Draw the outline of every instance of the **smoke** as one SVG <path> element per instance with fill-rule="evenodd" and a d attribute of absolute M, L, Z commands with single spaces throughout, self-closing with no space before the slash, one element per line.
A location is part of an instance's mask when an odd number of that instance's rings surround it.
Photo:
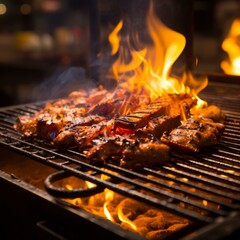
<path fill-rule="evenodd" d="M 79 67 L 71 67 L 65 70 L 61 69 L 57 69 L 53 75 L 46 79 L 40 84 L 35 87 L 33 91 L 32 97 L 32 101 L 40 101 L 53 99 L 65 97 L 71 92 L 79 89 L 82 88 L 86 90 L 90 90 L 91 88 L 96 87 L 96 83 L 92 80 L 88 79 L 86 76 L 85 70 L 83 68 Z"/>

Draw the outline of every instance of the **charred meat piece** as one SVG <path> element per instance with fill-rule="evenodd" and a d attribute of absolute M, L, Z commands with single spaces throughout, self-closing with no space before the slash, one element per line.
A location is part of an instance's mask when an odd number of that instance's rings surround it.
<path fill-rule="evenodd" d="M 64 126 L 71 124 L 77 124 L 85 114 L 86 111 L 85 108 L 75 108 L 67 106 L 63 107 L 54 107 L 50 104 L 47 104 L 45 108 L 38 112 L 37 112 L 32 116 L 19 116 L 14 127 L 21 133 L 23 137 L 37 137 L 48 140 L 53 140 Z"/>
<path fill-rule="evenodd" d="M 44 139 L 53 140 L 60 132 L 64 127 L 71 124 L 71 125 L 78 124 L 82 119 L 85 113 L 85 109 L 83 108 L 73 108 L 64 107 L 60 108 L 56 108 L 54 109 L 52 108 L 50 112 L 47 112 L 39 115 L 37 119 L 38 119 L 37 126 L 37 136 L 40 138 Z"/>
<path fill-rule="evenodd" d="M 141 143 L 137 144 L 137 142 L 134 144 L 132 144 L 123 150 L 122 154 L 122 158 L 120 162 L 120 166 L 126 168 L 131 169 L 135 169 L 145 167 L 149 167 L 158 166 L 164 163 L 169 160 L 169 149 L 170 149 L 167 145 L 156 142 Z"/>
<path fill-rule="evenodd" d="M 118 89 L 113 92 L 114 93 L 109 93 L 105 94 L 104 98 L 101 100 L 96 104 L 89 108 L 88 113 L 88 114 L 93 115 L 107 116 L 109 119 L 115 116 L 117 116 L 121 115 L 125 112 L 128 111 L 132 111 L 136 109 L 139 105 L 139 96 L 137 95 L 132 94 L 129 90 L 123 89 Z M 144 103 L 149 102 L 149 98 L 143 97 L 142 103 L 143 102 Z"/>
<path fill-rule="evenodd" d="M 170 146 L 178 148 L 182 150 L 196 152 L 203 147 L 215 144 L 217 143 L 222 134 L 225 126 L 221 123 L 214 123 L 211 119 L 199 117 L 193 117 L 188 119 L 181 125 L 177 128 L 173 130 L 168 134 L 164 134 L 161 139 L 162 142 Z"/>
<path fill-rule="evenodd" d="M 19 116 L 17 119 L 15 125 L 14 123 L 14 128 L 23 135 L 21 137 L 28 138 L 36 136 L 37 132 L 37 119 L 30 116 Z"/>
<path fill-rule="evenodd" d="M 114 137 L 110 138 L 105 138 L 99 139 L 95 141 L 95 145 L 87 152 L 86 156 L 90 163 L 96 163 L 101 162 L 99 163 L 113 162 L 118 165 L 122 156 L 122 152 L 125 144 L 126 144 L 126 142 L 121 140 L 119 137 Z"/>
<path fill-rule="evenodd" d="M 95 138 L 100 137 L 103 135 L 108 138 L 111 134 L 113 126 L 113 121 L 111 120 L 109 121 L 103 121 L 97 124 L 94 124 L 90 126 L 79 126 L 74 133 L 74 138 L 75 142 L 79 149 L 83 149 L 85 146 L 92 145 L 91 141 Z"/>
<path fill-rule="evenodd" d="M 81 126 L 88 126 L 99 123 L 100 122 L 105 120 L 105 118 L 100 116 L 88 116 L 80 118 L 77 124 L 72 124 L 68 126 L 65 127 L 56 137 L 53 142 L 58 148 L 65 148 L 70 147 L 75 145 L 74 135 L 76 131 L 81 131 L 85 130 L 85 128 Z"/>
<path fill-rule="evenodd" d="M 165 162 L 169 159 L 169 148 L 167 145 L 157 142 L 153 142 L 149 140 L 144 142 L 138 139 L 133 139 L 120 136 L 105 138 L 96 140 L 94 145 L 87 153 L 87 158 L 90 163 L 113 163 L 129 169 L 137 169 L 143 167 L 150 167 L 160 165 Z"/>
<path fill-rule="evenodd" d="M 158 138 L 160 138 L 164 132 L 169 132 L 173 129 L 177 127 L 181 124 L 181 119 L 180 115 L 175 115 L 177 116 L 161 116 L 153 119 L 149 121 L 149 123 L 143 129 L 144 132 L 151 134 L 155 137 Z"/>
<path fill-rule="evenodd" d="M 159 116 L 167 114 L 170 103 L 170 102 L 169 98 L 165 97 L 160 97 L 146 106 L 142 108 L 137 109 L 136 111 L 132 112 L 129 114 L 115 119 L 115 128 L 119 128 L 117 127 L 124 128 L 134 130 L 146 126 L 150 120 Z"/>

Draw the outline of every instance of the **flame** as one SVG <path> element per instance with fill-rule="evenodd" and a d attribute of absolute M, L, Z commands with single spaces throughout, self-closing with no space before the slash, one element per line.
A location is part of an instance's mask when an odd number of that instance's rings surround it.
<path fill-rule="evenodd" d="M 123 212 L 123 207 L 121 203 L 120 202 L 118 209 L 118 217 L 120 221 L 125 223 L 130 226 L 133 230 L 137 231 L 137 226 L 130 220 L 128 218 Z"/>
<path fill-rule="evenodd" d="M 224 71 L 225 73 L 233 75 L 240 75 L 240 18 L 234 20 L 230 28 L 230 30 L 227 36 L 222 43 L 222 49 L 226 52 L 227 52 L 229 59 L 221 62 L 221 67 Z"/>
<path fill-rule="evenodd" d="M 155 14 L 154 11 L 153 1 L 151 1 L 146 20 L 146 24 L 149 35 L 152 41 L 152 44 L 146 44 L 141 48 L 136 51 L 136 46 L 143 46 L 141 39 L 138 33 L 132 37 L 135 42 L 133 47 L 131 43 L 131 39 L 130 35 L 121 36 L 121 31 L 124 25 L 123 19 L 120 21 L 115 28 L 109 35 L 109 40 L 112 50 L 112 55 L 118 56 L 111 69 L 113 76 L 119 83 L 121 87 L 126 87 L 132 91 L 138 92 L 143 88 L 148 91 L 150 98 L 155 98 L 164 94 L 181 93 L 187 93 L 195 97 L 207 84 L 207 78 L 197 82 L 190 73 L 186 73 L 183 77 L 171 77 L 171 70 L 173 65 L 185 48 L 186 40 L 183 35 L 169 28 L 161 22 Z M 206 103 L 198 98 L 200 107 Z"/>

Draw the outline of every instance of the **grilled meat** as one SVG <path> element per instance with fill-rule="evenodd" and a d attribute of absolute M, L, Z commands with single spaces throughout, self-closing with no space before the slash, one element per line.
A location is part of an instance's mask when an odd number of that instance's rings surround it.
<path fill-rule="evenodd" d="M 36 118 L 32 118 L 31 116 L 19 116 L 17 119 L 15 125 L 14 123 L 14 128 L 23 135 L 22 136 L 22 137 L 27 138 L 31 137 L 36 136 L 37 132 L 37 126 L 38 122 Z"/>
<path fill-rule="evenodd" d="M 170 103 L 169 99 L 164 97 L 162 97 L 148 104 L 146 107 L 137 109 L 137 110 L 125 116 L 121 116 L 121 117 L 115 119 L 115 128 L 119 127 L 134 130 L 146 126 L 148 122 L 152 119 L 161 115 L 165 115 L 167 114 Z"/>
<path fill-rule="evenodd" d="M 122 158 L 120 162 L 121 167 L 133 169 L 140 168 L 148 166 L 149 167 L 158 166 L 164 163 L 169 160 L 169 152 L 170 148 L 167 145 L 158 143 L 159 142 L 154 142 L 142 143 L 136 144 L 137 142 L 134 144 L 132 144 L 123 150 L 122 154 Z"/>
<path fill-rule="evenodd" d="M 111 93 L 105 94 L 104 98 L 101 100 L 96 104 L 89 108 L 88 113 L 90 115 L 94 115 L 107 116 L 109 119 L 113 117 L 121 115 L 125 112 L 128 111 L 132 111 L 136 109 L 139 104 L 141 98 L 141 103 L 144 104 L 149 102 L 149 98 L 145 97 L 139 98 L 139 95 L 132 94 L 130 91 L 122 89 L 118 89 Z"/>
<path fill-rule="evenodd" d="M 69 94 L 68 98 L 56 100 L 55 102 L 46 104 L 44 108 L 36 113 L 32 116 L 19 116 L 14 127 L 24 137 L 29 138 L 31 137 L 44 139 L 53 142 L 57 148 L 63 148 L 76 147 L 81 151 L 85 151 L 87 160 L 91 163 L 106 163 L 111 162 L 126 168 L 136 169 L 141 167 L 150 166 L 156 166 L 166 162 L 169 158 L 170 147 L 177 147 L 184 150 L 191 151 L 197 151 L 201 148 L 216 143 L 219 139 L 224 129 L 224 125 L 220 123 L 224 118 L 220 109 L 215 106 L 211 106 L 191 113 L 190 110 L 198 101 L 187 94 L 171 94 L 159 97 L 152 101 L 150 99 L 143 89 L 139 89 L 138 94 L 130 91 L 124 88 L 119 88 L 112 92 L 108 91 L 101 86 L 89 92 L 81 90 L 75 91 Z"/>
<path fill-rule="evenodd" d="M 200 117 L 193 117 L 188 119 L 181 125 L 177 128 L 173 130 L 168 134 L 164 133 L 161 139 L 162 142 L 170 146 L 179 148 L 179 149 L 183 150 L 196 152 L 203 147 L 215 144 L 217 143 L 222 134 L 225 126 L 221 123 L 214 123 L 211 119 Z"/>
<path fill-rule="evenodd" d="M 119 165 L 120 160 L 122 155 L 122 152 L 127 141 L 121 141 L 123 140 L 119 137 L 113 137 L 111 138 L 101 138 L 96 141 L 95 140 L 95 145 L 88 151 L 86 155 L 89 162 L 94 163 L 99 163 L 113 162 L 118 165 Z"/>
<path fill-rule="evenodd" d="M 190 113 L 190 108 L 196 104 L 196 99 L 192 99 L 189 95 L 185 94 L 180 95 L 174 94 L 172 95 L 160 97 L 155 100 L 144 107 L 142 107 L 133 112 L 129 114 L 115 119 L 115 128 L 124 128 L 132 130 L 137 130 L 135 129 L 141 128 L 147 125 L 149 121 L 157 117 L 162 116 L 172 116 L 174 117 L 183 115 L 188 117 Z"/>
<path fill-rule="evenodd" d="M 159 138 L 161 137 L 164 132 L 169 132 L 173 129 L 177 127 L 181 124 L 181 119 L 180 115 L 175 115 L 177 116 L 161 116 L 153 119 L 149 121 L 147 125 L 144 127 L 142 131 L 153 135 L 154 137 Z"/>
<path fill-rule="evenodd" d="M 215 122 L 219 122 L 224 123 L 225 117 L 225 116 L 219 107 L 218 107 L 214 105 L 211 105 L 207 107 L 194 112 L 193 115 L 196 116 L 202 116 L 202 117 L 211 119 Z"/>
<path fill-rule="evenodd" d="M 110 121 L 103 121 L 97 124 L 94 124 L 90 126 L 79 126 L 76 130 L 74 134 L 74 136 L 75 142 L 79 149 L 83 149 L 85 146 L 92 145 L 91 142 L 94 139 L 98 137 L 104 136 L 108 137 L 111 136 L 113 125 L 113 120 L 108 120 Z"/>
<path fill-rule="evenodd" d="M 169 159 L 169 148 L 167 145 L 156 142 L 152 142 L 149 138 L 148 140 L 144 139 L 144 142 L 141 142 L 141 139 L 135 139 L 128 137 L 124 137 L 119 136 L 115 137 L 101 139 L 98 139 L 96 145 L 91 148 L 87 153 L 87 159 L 92 163 L 106 163 L 110 162 L 121 166 L 122 167 L 130 169 L 135 169 L 144 167 L 148 166 L 149 167 L 160 165 L 165 162 Z"/>
<path fill-rule="evenodd" d="M 81 127 L 83 126 L 90 126 L 98 123 L 105 120 L 105 118 L 100 116 L 95 115 L 97 116 L 95 116 L 91 116 L 83 117 L 80 119 L 79 119 L 78 123 L 67 126 L 63 129 L 60 132 L 53 141 L 56 147 L 61 148 L 67 148 L 75 145 L 75 141 L 74 136 L 77 131 L 82 131 L 88 128 Z"/>

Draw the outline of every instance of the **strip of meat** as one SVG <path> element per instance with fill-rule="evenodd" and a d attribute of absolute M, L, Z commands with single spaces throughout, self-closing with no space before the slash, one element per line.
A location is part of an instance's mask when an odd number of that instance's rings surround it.
<path fill-rule="evenodd" d="M 169 160 L 169 149 L 170 149 L 167 145 L 156 142 L 149 142 L 147 143 L 143 143 L 135 144 L 131 145 L 124 150 L 122 154 L 122 158 L 120 162 L 120 166 L 126 168 L 131 169 L 135 169 L 145 167 L 149 167 L 158 166 L 164 163 Z"/>
<path fill-rule="evenodd" d="M 83 117 L 80 119 L 79 120 L 77 124 L 73 124 L 69 126 L 66 126 L 56 137 L 53 142 L 54 142 L 54 145 L 59 148 L 65 148 L 70 147 L 75 145 L 75 141 L 74 136 L 75 132 L 82 131 L 89 128 L 85 128 L 81 126 L 88 126 L 99 123 L 100 122 L 106 120 L 104 117 L 98 116 L 86 116 L 88 117 Z"/>
<path fill-rule="evenodd" d="M 123 140 L 119 137 L 115 137 L 111 138 L 102 138 L 97 140 L 97 143 L 95 140 L 95 145 L 87 152 L 86 156 L 89 162 L 94 164 L 99 163 L 113 162 L 118 165 L 122 156 L 122 152 L 124 147 L 124 144 L 126 144 L 126 141 L 121 141 Z"/>
<path fill-rule="evenodd" d="M 105 94 L 104 98 L 94 105 L 89 109 L 88 114 L 93 115 L 98 115 L 108 117 L 108 120 L 109 119 L 117 115 L 121 115 L 125 112 L 128 111 L 132 111 L 136 109 L 139 105 L 139 95 L 136 95 L 125 89 L 118 89 L 113 92 L 114 93 L 109 93 Z M 142 97 L 141 103 L 142 102 L 143 104 L 149 102 L 149 97 Z"/>
<path fill-rule="evenodd" d="M 129 114 L 115 119 L 115 128 L 119 128 L 117 127 L 133 130 L 146 126 L 150 120 L 160 116 L 170 116 L 174 117 L 183 115 L 186 117 L 190 115 L 190 108 L 196 104 L 197 100 L 193 98 L 186 94 L 171 94 L 173 95 L 163 96 L 158 98 L 146 106 L 139 109 Z"/>
<path fill-rule="evenodd" d="M 129 169 L 135 169 L 143 167 L 150 167 L 160 165 L 168 160 L 169 160 L 169 148 L 167 145 L 157 142 L 153 142 L 149 140 L 144 139 L 144 142 L 137 138 L 132 139 L 128 137 L 116 136 L 115 137 L 98 139 L 94 146 L 87 152 L 87 158 L 89 162 L 94 164 L 99 163 L 113 163 Z"/>
<path fill-rule="evenodd" d="M 165 133 L 161 138 L 162 142 L 170 146 L 178 148 L 182 150 L 196 152 L 203 147 L 215 144 L 217 143 L 223 132 L 224 128 L 224 124 L 220 123 L 214 123 L 211 119 L 199 117 L 193 117 L 188 119 L 181 125 L 177 128 L 173 130 L 168 134 Z"/>
<path fill-rule="evenodd" d="M 103 121 L 97 124 L 94 124 L 90 126 L 81 126 L 75 130 L 74 137 L 75 142 L 79 149 L 83 149 L 84 147 L 88 145 L 92 145 L 91 142 L 94 138 L 98 137 L 102 137 L 100 136 L 103 135 L 106 137 L 112 136 L 111 135 L 111 134 L 113 126 L 113 120 L 108 120 L 110 121 Z"/>
<path fill-rule="evenodd" d="M 37 136 L 40 138 L 44 139 L 53 140 L 60 132 L 64 127 L 68 125 L 72 125 L 80 123 L 82 120 L 82 118 L 85 114 L 86 110 L 83 108 L 74 108 L 62 107 L 51 111 L 50 113 L 44 113 L 39 115 L 37 119 L 38 119 L 37 126 Z"/>
<path fill-rule="evenodd" d="M 177 127 L 181 124 L 181 119 L 180 115 L 175 115 L 177 116 L 161 116 L 153 119 L 149 121 L 149 123 L 144 127 L 142 131 L 148 133 L 152 134 L 154 137 L 159 138 L 161 137 L 164 132 L 169 132 L 173 129 Z"/>
<path fill-rule="evenodd" d="M 134 130 L 146 126 L 150 120 L 157 117 L 161 115 L 165 115 L 167 114 L 170 103 L 170 102 L 169 98 L 165 97 L 161 97 L 147 105 L 146 107 L 135 110 L 137 111 L 132 112 L 129 114 L 115 119 L 115 128 L 119 127 Z"/>

